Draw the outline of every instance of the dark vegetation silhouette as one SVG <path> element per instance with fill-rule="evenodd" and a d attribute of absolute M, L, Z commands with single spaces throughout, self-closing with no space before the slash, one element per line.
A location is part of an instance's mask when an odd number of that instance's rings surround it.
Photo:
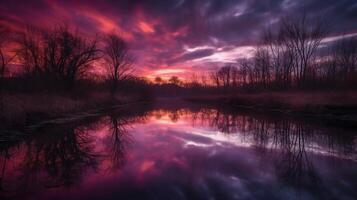
<path fill-rule="evenodd" d="M 169 78 L 167 82 L 193 91 L 189 92 L 182 92 L 185 94 L 234 94 L 250 92 L 267 91 L 288 91 L 299 90 L 303 91 L 320 90 L 356 90 L 357 76 L 356 70 L 357 66 L 357 38 L 345 36 L 332 41 L 328 41 L 328 24 L 321 20 L 317 19 L 313 20 L 306 17 L 306 14 L 298 17 L 287 17 L 283 18 L 277 28 L 264 30 L 262 36 L 256 48 L 252 58 L 239 59 L 236 63 L 225 65 L 212 72 L 208 75 L 203 75 L 200 79 L 194 74 L 189 82 L 178 82 L 175 77 Z M 161 77 L 155 77 L 155 83 L 160 86 L 167 84 Z"/>
<path fill-rule="evenodd" d="M 211 83 L 218 88 L 235 88 L 284 90 L 295 88 L 310 89 L 317 88 L 321 89 L 332 88 L 355 88 L 357 77 L 356 71 L 357 65 L 357 40 L 353 37 L 344 37 L 336 41 L 328 43 L 323 41 L 327 36 L 327 24 L 320 20 L 310 20 L 304 15 L 301 17 L 286 17 L 282 19 L 278 27 L 273 30 L 269 29 L 264 32 L 260 44 L 256 49 L 253 57 L 249 59 L 240 59 L 237 64 L 224 66 L 210 74 Z M 321 54 L 323 50 L 326 54 Z"/>
<path fill-rule="evenodd" d="M 93 62 L 100 58 L 97 39 L 90 40 L 83 37 L 77 33 L 71 32 L 67 26 L 59 26 L 50 31 L 43 31 L 30 27 L 28 27 L 25 33 L 22 33 L 15 39 L 19 47 L 15 50 L 17 58 L 24 67 L 24 72 L 23 76 L 36 80 L 41 80 L 52 85 L 57 84 L 62 84 L 67 87 L 72 88 L 75 82 L 84 76 Z"/>
<path fill-rule="evenodd" d="M 329 198 L 333 194 L 325 190 L 326 185 L 321 179 L 317 164 L 314 160 L 314 151 L 318 149 L 326 149 L 327 154 L 344 156 L 348 157 L 353 156 L 356 148 L 353 139 L 355 133 L 355 129 L 340 129 L 333 126 L 324 124 L 321 120 L 315 121 L 281 115 L 273 115 L 266 113 L 254 113 L 242 110 L 234 110 L 225 108 L 219 109 L 215 108 L 206 108 L 194 107 L 190 109 L 178 107 L 173 109 L 165 109 L 152 113 L 155 117 L 159 119 L 163 116 L 169 116 L 172 122 L 176 123 L 180 118 L 187 119 L 191 119 L 191 125 L 199 127 L 210 127 L 214 131 L 219 131 L 232 141 L 236 140 L 250 144 L 250 148 L 255 149 L 256 153 L 263 162 L 272 162 L 277 176 L 277 180 L 281 187 L 292 187 L 296 189 L 296 192 L 301 192 L 298 196 L 302 193 L 308 191 L 316 198 Z M 317 143 L 320 148 L 316 148 Z M 239 138 L 234 136 L 240 135 Z"/>
<path fill-rule="evenodd" d="M 123 81 L 129 79 L 132 74 L 133 69 L 132 67 L 133 61 L 129 54 L 128 49 L 128 47 L 125 41 L 121 38 L 114 34 L 109 34 L 111 35 L 106 36 L 104 53 L 105 59 L 109 68 L 109 76 L 108 80 L 110 81 L 112 86 L 111 92 L 113 95 L 116 91 L 118 86 L 119 81 Z"/>
<path fill-rule="evenodd" d="M 10 121 L 26 123 L 28 116 L 46 115 L 53 117 L 67 113 L 76 112 L 92 108 L 98 108 L 129 102 L 147 100 L 151 98 L 147 82 L 140 78 L 133 75 L 133 59 L 130 54 L 128 46 L 120 36 L 114 34 L 92 37 L 88 37 L 81 34 L 75 29 L 66 25 L 58 25 L 50 29 L 39 29 L 28 25 L 22 32 L 10 32 L 4 27 L 0 27 L 0 105 L 1 111 L 0 118 L 3 122 Z M 97 71 L 104 71 L 102 76 L 97 75 Z M 120 91 L 117 86 L 121 84 Z"/>
<path fill-rule="evenodd" d="M 77 30 L 65 25 L 59 25 L 51 29 L 39 29 L 29 26 L 22 32 L 11 33 L 12 37 L 6 37 L 7 33 L 6 28 L 1 28 L 0 58 L 1 64 L 1 80 L 6 79 L 5 90 L 12 92 L 17 90 L 31 92 L 45 91 L 49 92 L 53 91 L 58 92 L 64 91 L 66 93 L 73 91 L 77 93 L 88 92 L 87 90 L 103 90 L 107 88 L 111 93 L 115 93 L 119 83 L 130 82 L 139 82 L 140 78 L 132 75 L 133 67 L 133 59 L 130 54 L 128 46 L 124 40 L 119 36 L 114 34 L 96 37 L 91 39 L 80 34 Z M 10 51 L 5 54 L 5 42 L 12 43 L 13 46 Z M 96 75 L 96 70 L 105 70 L 103 78 Z M 16 64 L 19 69 L 15 72 L 9 73 Z M 10 61 L 14 61 L 14 64 L 10 65 Z M 11 47 L 7 47 L 6 51 Z"/>
<path fill-rule="evenodd" d="M 99 115 L 87 115 L 69 120 L 63 119 L 52 120 L 47 123 L 42 123 L 44 119 L 33 119 L 31 123 L 22 127 L 18 126 L 12 132 L 10 136 L 6 133 L 7 127 L 1 127 L 0 134 L 0 197 L 14 197 L 21 198 L 41 188 L 54 188 L 65 187 L 69 188 L 79 183 L 87 172 L 99 170 L 100 163 L 106 160 L 110 163 L 108 170 L 117 170 L 121 168 L 126 160 L 126 153 L 131 144 L 131 137 L 127 130 L 131 128 L 130 124 L 139 122 L 145 120 L 145 113 L 148 107 L 142 106 L 137 109 L 114 109 L 108 113 L 104 112 Z M 96 151 L 94 147 L 96 144 L 93 132 L 104 124 L 110 128 L 105 133 L 105 155 L 101 152 Z M 12 170 L 11 161 L 18 155 L 24 155 L 22 160 L 16 167 L 16 185 L 9 184 L 13 179 L 7 172 Z"/>
<path fill-rule="evenodd" d="M 102 158 L 108 160 L 110 170 L 120 169 L 126 163 L 126 156 L 132 144 L 128 130 L 131 124 L 145 119 L 147 108 L 138 108 L 141 112 L 126 116 L 129 110 L 111 111 L 101 120 L 72 121 L 77 115 L 62 116 L 63 114 L 100 107 L 109 101 L 110 105 L 143 100 L 151 100 L 155 97 L 204 97 L 210 95 L 216 97 L 229 96 L 223 99 L 218 99 L 218 104 L 264 107 L 280 111 L 293 109 L 276 97 L 264 95 L 254 98 L 242 99 L 235 97 L 240 95 L 263 92 L 309 91 L 348 90 L 355 92 L 357 81 L 357 39 L 347 36 L 332 42 L 323 41 L 328 35 L 326 24 L 319 20 L 310 20 L 304 15 L 300 17 L 287 17 L 282 19 L 278 28 L 265 30 L 252 58 L 239 59 L 236 63 L 227 64 L 206 75 L 192 75 L 188 82 L 177 76 L 173 76 L 166 79 L 158 76 L 152 82 L 134 75 L 134 59 L 131 55 L 129 46 L 123 38 L 115 34 L 87 38 L 68 26 L 60 25 L 48 30 L 41 30 L 30 26 L 20 33 L 12 33 L 4 27 L 0 28 L 0 193 L 7 192 L 8 171 L 9 162 L 16 157 L 14 149 L 20 149 L 24 155 L 18 167 L 18 188 L 9 188 L 24 191 L 19 196 L 43 186 L 48 187 L 70 187 L 76 184 L 88 170 L 96 170 Z M 314 194 L 329 198 L 328 192 L 319 192 L 323 186 L 308 152 L 313 150 L 313 145 L 319 144 L 330 153 L 348 157 L 356 151 L 354 132 L 344 129 L 308 122 L 312 119 L 304 120 L 271 115 L 267 116 L 244 111 L 236 112 L 230 106 L 229 111 L 217 109 L 202 109 L 197 112 L 182 110 L 170 110 L 168 117 L 175 124 L 186 112 L 191 115 L 192 125 L 207 125 L 227 135 L 242 134 L 244 139 L 251 142 L 254 149 L 260 154 L 278 152 L 278 156 L 273 157 L 277 175 L 282 184 L 297 187 L 305 187 Z M 323 105 L 325 109 L 310 107 L 309 98 L 301 110 L 328 114 L 329 120 L 336 121 L 330 114 L 337 115 L 345 121 L 350 119 L 347 114 L 355 114 L 355 101 L 352 107 L 344 106 L 345 99 L 335 97 L 331 105 Z M 94 152 L 93 141 L 89 132 L 102 122 L 109 127 L 105 140 L 107 155 L 103 156 Z M 33 128 L 33 126 L 49 118 L 54 118 L 55 123 Z M 97 77 L 93 71 L 102 66 L 106 74 L 102 77 Z M 55 96 L 55 106 L 44 107 L 51 102 L 50 96 L 60 94 L 62 98 Z M 18 73 L 12 73 L 12 69 L 16 64 L 22 68 Z M 16 115 L 17 107 L 25 111 L 20 118 Z M 28 97 L 46 94 L 42 100 Z M 97 112 L 86 112 L 82 115 L 96 116 Z M 21 99 L 29 104 L 16 103 Z M 39 104 L 42 109 L 34 108 L 34 104 Z M 79 102 L 90 102 L 90 105 L 83 105 Z M 336 102 L 345 108 L 335 107 Z M 9 51 L 8 44 L 15 44 Z M 56 120 L 57 115 L 64 117 Z"/>
<path fill-rule="evenodd" d="M 4 27 L 0 27 L 0 89 L 1 91 L 3 87 L 3 83 L 8 64 L 12 61 L 14 57 L 12 56 L 7 56 L 5 51 L 6 43 L 8 42 L 10 35 L 9 37 L 10 32 Z"/>
<path fill-rule="evenodd" d="M 331 25 L 320 19 L 311 19 L 305 15 L 284 17 L 276 27 L 262 31 L 261 37 L 255 49 L 252 57 L 240 59 L 235 63 L 226 64 L 207 74 L 193 75 L 188 80 L 183 80 L 176 76 L 169 77 L 169 78 L 157 76 L 149 85 L 154 97 L 180 97 L 200 103 L 205 102 L 223 103 L 233 105 L 256 107 L 256 106 L 280 109 L 317 112 L 333 112 L 334 109 L 346 112 L 348 106 L 350 111 L 355 110 L 357 76 L 357 39 L 348 35 L 333 37 L 329 35 Z M 299 105 L 295 105 L 298 100 L 304 100 Z"/>
<path fill-rule="evenodd" d="M 214 98 L 229 96 L 224 100 L 220 99 L 216 101 L 237 105 L 276 105 L 279 109 L 286 104 L 276 97 L 256 96 L 265 102 L 259 102 L 252 98 L 242 99 L 236 97 L 246 94 L 264 92 L 293 92 L 297 90 L 301 92 L 333 90 L 337 92 L 345 90 L 355 91 L 357 83 L 357 38 L 347 36 L 335 39 L 328 38 L 328 25 L 321 20 L 309 18 L 305 15 L 282 18 L 278 26 L 264 31 L 252 58 L 241 59 L 234 63 L 227 64 L 206 75 L 192 75 L 191 79 L 185 80 L 177 76 L 167 78 L 157 77 L 152 81 L 134 75 L 135 68 L 134 59 L 131 55 L 129 46 L 125 40 L 115 33 L 87 38 L 76 30 L 66 25 L 58 25 L 51 29 L 39 29 L 28 26 L 23 32 L 11 33 L 4 27 L 0 28 L 0 70 L 1 106 L 3 113 L 7 113 L 4 104 L 15 101 L 9 100 L 9 94 L 59 94 L 72 97 L 68 103 L 73 105 L 72 101 L 93 102 L 80 106 L 72 106 L 78 108 L 102 105 L 109 102 L 120 103 L 130 101 L 151 100 L 155 97 L 186 97 L 186 99 L 202 101 L 207 97 Z M 21 68 L 18 73 L 11 73 L 11 68 L 15 65 Z M 94 72 L 104 69 L 104 76 L 99 76 Z M 8 43 L 14 44 L 12 48 L 6 48 Z M 345 104 L 345 101 L 332 103 Z M 324 101 L 319 104 L 330 104 Z M 29 109 L 24 104 L 24 110 Z"/>
<path fill-rule="evenodd" d="M 193 126 L 210 126 L 228 135 L 241 134 L 243 141 L 253 143 L 253 147 L 262 158 L 268 158 L 273 160 L 278 178 L 282 185 L 288 185 L 301 190 L 305 189 L 309 191 L 317 197 L 328 198 L 330 194 L 326 194 L 323 184 L 312 161 L 311 151 L 315 142 L 323 146 L 329 153 L 343 155 L 353 155 L 356 147 L 351 141 L 354 136 L 354 129 L 345 129 L 337 131 L 336 127 L 326 126 L 319 121 L 315 122 L 307 120 L 295 118 L 289 118 L 277 115 L 273 116 L 267 114 L 263 114 L 248 112 L 214 109 L 209 109 L 205 108 L 195 112 L 180 110 L 174 112 L 183 115 L 189 115 L 192 120 Z M 277 152 L 278 156 L 274 156 L 274 152 Z"/>
<path fill-rule="evenodd" d="M 209 75 L 202 76 L 201 80 L 193 76 L 191 81 L 182 82 L 178 76 L 173 76 L 166 81 L 157 76 L 152 83 L 134 76 L 133 58 L 130 54 L 128 46 L 124 39 L 114 33 L 92 39 L 85 38 L 76 31 L 64 25 L 60 25 L 50 30 L 39 30 L 33 27 L 27 27 L 25 31 L 16 35 L 13 39 L 17 45 L 13 53 L 15 58 L 23 68 L 20 78 L 29 80 L 23 86 L 31 87 L 37 83 L 44 87 L 50 87 L 55 86 L 59 87 L 72 88 L 84 79 L 93 81 L 93 74 L 89 73 L 94 64 L 106 66 L 107 74 L 105 78 L 112 94 L 116 92 L 118 85 L 128 80 L 139 79 L 142 83 L 152 87 L 169 84 L 191 89 L 199 89 L 205 91 L 204 88 L 214 89 L 224 91 L 229 89 L 272 90 L 285 90 L 295 88 L 306 89 L 317 88 L 321 89 L 332 88 L 355 88 L 356 83 L 357 47 L 356 39 L 352 37 L 347 37 L 327 43 L 324 39 L 328 36 L 327 24 L 320 20 L 312 20 L 304 15 L 294 17 L 283 17 L 277 28 L 265 30 L 252 58 L 241 59 L 235 64 L 225 65 Z M 1 30 L 1 49 L 0 53 L 1 61 L 0 71 L 2 79 L 4 79 L 6 69 L 14 57 L 4 54 L 3 45 L 8 39 L 6 30 L 3 26 Z M 19 80 L 15 81 L 20 84 Z"/>

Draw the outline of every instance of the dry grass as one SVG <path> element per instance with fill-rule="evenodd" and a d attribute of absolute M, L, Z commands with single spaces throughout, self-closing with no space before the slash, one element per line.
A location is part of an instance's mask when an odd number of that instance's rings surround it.
<path fill-rule="evenodd" d="M 29 117 L 33 117 L 36 115 L 43 117 L 49 117 L 47 118 L 55 117 L 75 112 L 84 111 L 88 109 L 98 108 L 102 108 L 109 105 L 115 104 L 119 104 L 125 102 L 136 101 L 135 97 L 126 95 L 117 95 L 113 100 L 109 93 L 103 92 L 94 92 L 84 97 L 72 97 L 68 95 L 42 94 L 3 94 L 0 100 L 2 104 L 2 110 L 0 116 L 3 122 L 8 123 L 14 122 L 19 123 L 24 123 Z"/>
<path fill-rule="evenodd" d="M 239 98 L 253 101 L 254 102 L 274 101 L 290 107 L 294 107 L 317 106 L 333 105 L 340 106 L 352 106 L 357 105 L 357 92 L 330 92 L 312 91 L 307 92 L 276 92 L 255 94 L 251 94 L 243 95 L 245 94 L 235 96 L 234 98 Z"/>
<path fill-rule="evenodd" d="M 339 112 L 348 112 L 352 111 L 355 112 L 357 107 L 357 91 L 298 91 L 294 92 L 275 92 L 253 93 L 246 93 L 230 95 L 224 95 L 198 96 L 189 98 L 190 101 L 201 102 L 239 106 L 243 106 L 278 109 L 283 109 L 295 111 L 318 112 L 329 112 L 333 109 L 334 111 L 339 110 Z"/>

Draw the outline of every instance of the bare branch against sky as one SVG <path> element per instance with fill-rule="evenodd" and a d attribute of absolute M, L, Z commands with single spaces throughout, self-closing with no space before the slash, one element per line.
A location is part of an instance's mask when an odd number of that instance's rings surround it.
<path fill-rule="evenodd" d="M 208 72 L 220 66 L 233 63 L 238 59 L 252 56 L 254 51 L 253 46 L 258 43 L 263 30 L 268 27 L 277 27 L 286 15 L 298 16 L 305 12 L 308 18 L 323 17 L 333 28 L 326 37 L 326 42 L 331 38 L 340 38 L 344 32 L 350 35 L 357 35 L 357 5 L 355 0 L 328 1 L 322 0 L 305 0 L 301 1 L 285 0 L 251 1 L 247 0 L 228 1 L 214 0 L 201 1 L 169 0 L 165 1 L 155 0 L 146 1 L 132 0 L 108 1 L 47 1 L 43 0 L 27 1 L 14 0 L 12 1 L 0 1 L 0 23 L 13 31 L 22 31 L 25 25 L 30 25 L 41 28 L 48 28 L 55 24 L 66 22 L 73 26 L 77 27 L 80 33 L 89 37 L 93 37 L 97 34 L 108 34 L 116 32 L 127 42 L 136 60 L 136 73 L 154 80 L 157 75 L 167 79 L 175 75 L 186 78 L 190 77 L 192 72 Z"/>

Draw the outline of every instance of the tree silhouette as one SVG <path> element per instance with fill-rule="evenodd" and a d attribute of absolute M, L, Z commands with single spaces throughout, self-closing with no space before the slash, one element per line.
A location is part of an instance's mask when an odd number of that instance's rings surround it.
<path fill-rule="evenodd" d="M 326 32 L 323 21 L 319 20 L 313 21 L 307 18 L 305 13 L 301 16 L 297 17 L 289 17 L 283 18 L 280 31 L 280 38 L 289 50 L 294 56 L 294 74 L 298 83 L 303 84 L 307 81 L 309 68 L 312 62 L 318 48 L 322 40 L 326 34 Z"/>
<path fill-rule="evenodd" d="M 25 72 L 28 74 L 39 76 L 47 80 L 53 80 L 66 83 L 69 86 L 73 86 L 74 82 L 86 73 L 93 62 L 99 59 L 99 50 L 97 47 L 97 43 L 96 39 L 92 40 L 89 40 L 70 30 L 68 26 L 59 26 L 53 30 L 47 31 L 39 30 L 32 27 L 28 27 L 25 32 L 20 34 L 16 41 L 19 47 L 16 50 L 18 60 L 25 66 Z"/>
<path fill-rule="evenodd" d="M 8 64 L 13 60 L 14 56 L 10 56 L 5 53 L 9 52 L 5 52 L 6 44 L 7 44 L 9 40 L 9 35 L 10 33 L 5 26 L 0 26 L 0 90 L 2 89 L 3 79 L 4 79 Z"/>
<path fill-rule="evenodd" d="M 132 72 L 132 58 L 129 56 L 128 51 L 128 47 L 125 41 L 120 37 L 114 34 L 106 35 L 104 52 L 105 54 L 105 60 L 107 64 L 109 71 L 109 78 L 112 83 L 112 89 L 111 91 L 113 95 L 116 92 L 118 83 L 119 81 L 127 79 L 131 74 Z"/>
<path fill-rule="evenodd" d="M 162 84 L 163 81 L 161 77 L 157 76 L 159 77 L 155 77 L 155 80 L 154 80 L 156 84 Z"/>
<path fill-rule="evenodd" d="M 180 85 L 181 81 L 180 80 L 177 76 L 172 76 L 171 78 L 170 76 L 169 83 L 175 85 Z"/>

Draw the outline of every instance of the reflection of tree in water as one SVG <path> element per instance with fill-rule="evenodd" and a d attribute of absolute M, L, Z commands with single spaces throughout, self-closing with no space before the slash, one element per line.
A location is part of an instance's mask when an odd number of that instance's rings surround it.
<path fill-rule="evenodd" d="M 340 134 L 336 135 L 331 134 L 327 135 L 327 142 L 326 142 L 329 148 L 330 152 L 330 153 L 341 152 L 346 155 L 356 154 L 357 149 L 356 148 L 356 139 L 354 136 L 354 134 L 345 133 L 345 131 L 331 129 L 330 127 L 331 131 L 335 131 L 339 133 Z"/>
<path fill-rule="evenodd" d="M 2 123 L 0 127 L 4 130 L 0 130 L 0 199 L 2 198 L 1 194 L 5 192 L 7 190 L 6 179 L 10 178 L 10 177 L 7 173 L 7 172 L 9 168 L 9 164 L 12 160 L 14 153 L 11 149 L 14 146 L 18 145 L 19 138 L 23 138 L 25 136 L 24 135 L 18 132 L 6 131 L 7 126 L 6 125 L 4 129 L 3 125 Z"/>
<path fill-rule="evenodd" d="M 80 127 L 76 129 L 76 125 L 68 125 L 62 126 L 54 126 L 51 128 L 40 130 L 44 132 L 44 133 L 35 138 L 33 138 L 25 142 L 26 148 L 25 159 L 21 167 L 22 174 L 21 178 L 25 188 L 33 184 L 36 179 L 42 178 L 40 173 L 46 172 L 47 177 L 44 184 L 48 187 L 54 187 L 62 185 L 69 186 L 79 181 L 86 168 L 90 168 L 95 169 L 97 165 L 96 155 L 93 152 L 93 147 L 90 139 L 87 133 L 87 128 Z"/>
<path fill-rule="evenodd" d="M 239 125 L 240 124 L 236 124 L 240 122 L 238 119 L 240 117 L 237 115 L 231 115 L 223 113 L 215 109 L 203 109 L 198 112 L 191 113 L 191 118 L 192 122 L 192 126 L 199 125 L 205 126 L 206 125 L 217 128 L 220 132 L 227 133 L 227 134 L 236 132 Z"/>
<path fill-rule="evenodd" d="M 173 111 L 175 112 L 170 112 L 169 117 L 171 121 L 175 123 L 179 120 L 180 116 L 178 112 L 179 111 Z"/>
<path fill-rule="evenodd" d="M 146 114 L 136 114 L 132 116 L 124 116 L 122 112 L 117 110 L 113 110 L 112 112 L 108 113 L 108 117 L 104 119 L 106 119 L 106 124 L 109 128 L 109 132 L 106 139 L 106 148 L 107 148 L 110 161 L 110 169 L 113 170 L 117 169 L 121 167 L 125 164 L 126 160 L 126 154 L 132 143 L 131 136 L 127 130 L 131 128 L 131 124 L 136 123 L 143 123 L 146 119 Z M 157 114 L 154 113 L 155 117 Z"/>
<path fill-rule="evenodd" d="M 9 149 L 1 149 L 0 152 L 0 165 L 1 163 L 0 170 L 0 192 L 3 192 L 4 190 L 3 182 L 5 178 L 5 172 L 8 160 L 10 159 L 10 154 L 8 150 Z"/>
<path fill-rule="evenodd" d="M 125 161 L 126 152 L 129 147 L 131 143 L 130 135 L 129 134 L 127 130 L 129 125 L 133 123 L 133 119 L 129 119 L 122 117 L 119 115 L 113 112 L 114 113 L 110 113 L 109 118 L 110 135 L 108 149 L 109 147 L 109 153 L 111 161 L 111 168 L 115 169 L 119 168 L 124 165 Z"/>
<path fill-rule="evenodd" d="M 215 123 L 218 129 L 222 132 L 227 133 L 231 133 L 235 131 L 236 124 L 235 124 L 237 120 L 235 120 L 235 116 L 230 115 L 226 115 L 219 112 L 217 112 L 216 115 L 213 120 L 214 120 L 213 123 Z"/>
<path fill-rule="evenodd" d="M 185 115 L 192 114 L 192 113 L 185 109 L 168 110 L 162 109 L 159 109 L 146 113 L 146 117 L 151 116 L 156 117 L 154 118 L 158 120 L 160 119 L 164 116 L 168 117 L 171 121 L 171 122 L 175 123 L 181 119 L 179 118 Z"/>
<path fill-rule="evenodd" d="M 101 161 L 102 155 L 95 150 L 94 135 L 89 133 L 91 133 L 103 124 L 103 120 L 98 120 L 97 118 L 75 122 L 49 124 L 35 129 L 27 129 L 26 136 L 21 139 L 16 139 L 17 143 L 9 142 L 4 142 L 0 143 L 0 190 L 4 184 L 7 189 L 5 194 L 11 195 L 12 192 L 17 195 L 21 195 L 36 189 L 47 187 L 68 187 L 80 182 L 85 173 L 91 170 L 97 170 Z M 108 136 L 109 141 L 106 143 L 112 167 L 115 168 L 122 166 L 125 160 L 126 149 L 130 143 L 130 139 L 127 130 L 130 123 L 145 119 L 142 117 L 137 117 L 140 113 L 131 115 L 126 117 L 120 114 L 114 112 L 109 114 L 109 122 L 110 132 Z M 16 186 L 10 187 L 3 183 L 8 182 L 12 184 L 16 182 Z M 11 169 L 7 166 L 12 165 L 16 162 L 20 164 Z M 12 178 L 6 174 L 15 173 L 16 177 Z M 10 155 L 8 152 L 16 152 Z"/>
<path fill-rule="evenodd" d="M 320 180 L 306 150 L 308 141 L 311 141 L 314 134 L 314 129 L 310 126 L 299 123 L 292 123 L 286 120 L 282 121 L 284 122 L 279 123 L 275 123 L 273 143 L 278 148 L 280 152 L 279 157 L 276 158 L 276 167 L 278 176 L 284 184 L 287 184 L 295 187 L 296 188 L 308 188 L 315 193 L 319 193 L 320 189 Z"/>
<path fill-rule="evenodd" d="M 251 119 L 249 125 L 250 123 L 250 129 L 252 130 L 251 132 L 253 136 L 253 140 L 255 143 L 255 145 L 263 149 L 269 144 L 269 140 L 271 135 L 269 131 L 270 129 L 270 125 L 268 121 L 264 119 L 261 120 L 257 119 Z"/>
<path fill-rule="evenodd" d="M 181 117 L 188 114 L 188 111 L 184 109 L 180 109 L 176 110 L 173 110 L 168 113 L 168 116 L 173 123 L 175 123 L 180 120 L 180 116 Z"/>
<path fill-rule="evenodd" d="M 261 117 L 247 115 L 221 112 L 217 110 L 206 110 L 194 115 L 193 120 L 209 118 L 209 125 L 217 129 L 221 132 L 229 134 L 242 134 L 244 138 L 249 138 L 249 140 L 259 151 L 257 152 L 265 157 L 272 156 L 276 167 L 278 177 L 284 185 L 289 185 L 298 188 L 308 189 L 317 195 L 321 195 L 321 181 L 315 169 L 310 157 L 311 153 L 307 153 L 314 150 L 313 145 L 319 145 L 330 152 L 348 156 L 356 152 L 356 148 L 352 134 L 341 135 L 339 131 L 327 129 L 321 127 L 313 126 L 304 122 L 300 122 L 296 120 L 280 119 L 259 116 Z M 205 116 L 199 117 L 200 114 Z M 273 152 L 268 152 L 269 149 Z"/>
<path fill-rule="evenodd" d="M 28 133 L 31 137 L 26 138 L 18 143 L 8 146 L 6 141 L 1 146 L 1 155 L 0 159 L 1 169 L 1 178 L 0 183 L 3 187 L 2 195 L 15 195 L 19 197 L 37 188 L 48 187 L 70 186 L 80 181 L 83 174 L 88 168 L 95 169 L 97 165 L 97 157 L 93 152 L 93 147 L 87 132 L 90 127 L 85 128 L 75 123 L 69 124 L 53 124 L 33 130 Z M 9 173 L 13 174 L 15 177 L 11 177 Z M 12 152 L 10 156 L 9 152 Z"/>
<path fill-rule="evenodd" d="M 306 157 L 306 153 L 307 149 L 313 151 L 312 145 L 317 144 L 329 152 L 346 155 L 350 155 L 356 153 L 356 147 L 353 134 L 341 134 L 341 128 L 334 129 L 326 128 L 318 125 L 314 126 L 309 123 L 292 118 L 285 119 L 275 115 L 255 115 L 248 112 L 240 113 L 208 108 L 205 108 L 198 111 L 194 111 L 187 109 L 171 110 L 160 110 L 160 112 L 153 112 L 154 116 L 160 114 L 160 116 L 168 116 L 176 122 L 181 117 L 188 117 L 191 121 L 193 126 L 210 126 L 225 134 L 239 134 L 243 135 L 242 139 L 250 141 L 256 148 L 264 151 L 273 148 L 283 153 L 290 152 L 306 152 L 298 154 L 298 158 Z"/>
<path fill-rule="evenodd" d="M 321 126 L 313 126 L 303 121 L 265 116 L 257 116 L 239 113 L 225 112 L 213 109 L 204 109 L 199 112 L 193 113 L 191 119 L 194 125 L 198 123 L 202 125 L 208 125 L 217 129 L 221 132 L 227 134 L 240 134 L 251 139 L 255 146 L 262 148 L 269 148 L 273 146 L 278 149 L 288 149 L 300 144 L 304 148 L 306 148 L 306 142 L 310 148 L 312 143 L 317 143 L 326 147 L 332 152 L 347 155 L 356 152 L 356 147 L 354 143 L 354 138 L 353 134 L 341 134 L 339 129 L 325 128 Z"/>

